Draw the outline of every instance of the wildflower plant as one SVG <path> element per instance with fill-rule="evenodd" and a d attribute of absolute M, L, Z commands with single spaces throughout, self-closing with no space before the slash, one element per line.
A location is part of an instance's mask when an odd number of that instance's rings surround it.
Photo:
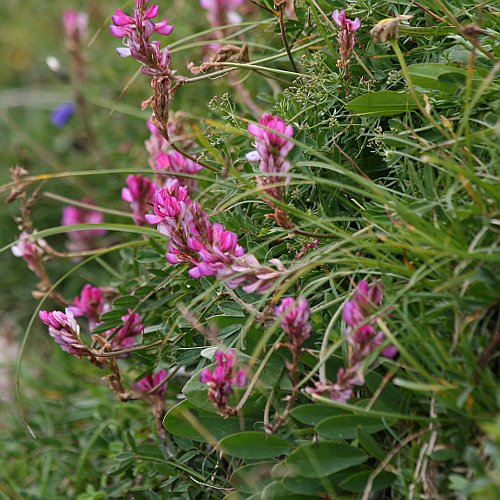
<path fill-rule="evenodd" d="M 3 179 L 10 215 L 0 214 L 12 253 L 4 269 L 2 335 L 10 339 L 27 323 L 17 378 L 1 372 L 9 392 L 1 427 L 13 436 L 0 438 L 6 465 L 0 477 L 0 490 L 10 498 L 228 498 L 432 498 L 498 498 L 499 429 L 498 404 L 500 197 L 498 167 L 499 19 L 492 8 L 458 0 L 417 2 L 382 0 L 374 11 L 365 1 L 351 1 L 345 11 L 315 1 L 250 4 L 237 1 L 201 1 L 196 19 L 191 4 L 135 0 L 130 4 L 69 11 L 57 0 L 52 8 L 60 8 L 60 39 L 49 45 L 28 31 L 13 51 L 1 52 L 13 69 L 0 69 L 8 87 L 31 81 L 34 86 L 7 94 L 0 116 L 12 179 Z M 58 96 L 40 78 L 38 63 L 49 54 L 58 61 Z M 0 10 L 17 27 L 19 18 L 7 3 Z M 205 58 L 208 44 L 216 53 L 197 67 L 190 62 Z M 42 19 L 22 18 L 37 33 Z M 13 398 L 18 399 L 20 419 L 14 421 Z"/>

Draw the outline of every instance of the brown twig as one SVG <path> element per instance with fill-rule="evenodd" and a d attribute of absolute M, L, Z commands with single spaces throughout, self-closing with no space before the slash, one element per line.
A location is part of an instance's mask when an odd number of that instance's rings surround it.
<path fill-rule="evenodd" d="M 279 13 L 279 20 L 281 36 L 288 57 L 293 70 L 295 73 L 299 73 L 298 69 L 293 58 L 287 39 L 284 21 L 284 13 L 286 5 L 286 0 L 277 0 L 275 3 L 275 8 L 277 8 Z"/>

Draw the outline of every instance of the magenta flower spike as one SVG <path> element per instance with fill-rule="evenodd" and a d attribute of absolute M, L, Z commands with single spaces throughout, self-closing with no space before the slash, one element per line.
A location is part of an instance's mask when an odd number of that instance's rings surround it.
<path fill-rule="evenodd" d="M 144 326 L 141 322 L 139 314 L 135 313 L 131 310 L 129 310 L 127 315 L 122 316 L 123 325 L 107 332 L 105 337 L 110 338 L 111 336 L 110 342 L 113 349 L 120 349 L 135 344 L 135 337 L 143 332 Z M 123 357 L 129 357 L 126 353 Z"/>
<path fill-rule="evenodd" d="M 216 353 L 216 359 L 217 365 L 212 374 L 209 369 L 204 369 L 200 376 L 200 382 L 206 383 L 209 389 L 208 397 L 214 404 L 217 408 L 223 412 L 227 409 L 228 399 L 233 390 L 233 386 L 242 387 L 246 385 L 246 377 L 243 369 L 239 369 L 235 375 L 234 370 L 234 365 L 237 360 L 237 354 L 231 349 L 227 354 L 219 350 Z"/>
<path fill-rule="evenodd" d="M 353 21 L 347 18 L 344 10 L 339 11 L 335 10 L 332 15 L 332 18 L 337 25 L 341 28 L 338 35 L 339 49 L 341 58 L 337 63 L 338 68 L 346 68 L 349 64 L 349 59 L 353 51 L 355 43 L 355 33 L 361 26 L 361 22 L 359 18 L 357 18 Z"/>
<path fill-rule="evenodd" d="M 49 335 L 61 346 L 62 350 L 71 354 L 79 358 L 83 356 L 89 356 L 90 350 L 82 342 L 80 338 L 80 328 L 74 317 L 73 312 L 66 308 L 66 312 L 58 311 L 49 312 L 40 310 L 39 315 L 40 319 L 49 327 Z"/>
<path fill-rule="evenodd" d="M 175 179 L 169 179 L 166 186 L 158 191 L 154 198 L 154 213 L 144 216 L 149 224 L 156 224 L 159 232 L 169 237 L 169 249 L 166 257 L 168 262 L 174 264 L 184 262 L 193 266 L 188 273 L 195 279 L 205 276 L 214 276 L 218 279 L 224 281 L 228 287 L 233 288 L 243 285 L 243 289 L 248 293 L 257 292 L 262 293 L 270 288 L 285 270 L 279 259 L 271 259 L 271 263 L 275 265 L 276 269 L 262 266 L 252 254 L 245 254 L 243 248 L 238 243 L 238 239 L 235 233 L 225 230 L 221 224 L 211 224 L 206 213 L 202 211 L 201 206 L 187 197 L 187 190 Z"/>
<path fill-rule="evenodd" d="M 205 232 L 206 245 L 195 238 L 190 238 L 188 241 L 189 247 L 197 252 L 202 261 L 196 263 L 196 267 L 190 270 L 189 273 L 193 278 L 198 278 L 202 276 L 207 276 L 216 275 L 218 278 L 223 276 L 230 267 L 236 260 L 244 255 L 244 250 L 241 246 L 237 244 L 238 239 L 236 234 L 230 231 L 224 230 L 223 226 L 218 223 L 206 226 L 207 231 Z"/>
<path fill-rule="evenodd" d="M 153 198 L 153 197 L 157 190 L 157 184 L 139 174 L 135 175 L 130 174 L 127 178 L 127 186 L 122 189 L 121 195 L 123 200 L 130 203 L 132 209 L 135 225 L 142 226 L 146 224 L 145 214 L 149 209 L 149 205 Z"/>
<path fill-rule="evenodd" d="M 164 399 L 166 392 L 167 388 L 167 384 L 166 382 L 162 384 L 167 378 L 168 373 L 165 369 L 161 369 L 155 374 L 151 373 L 132 386 L 136 391 L 153 395 L 160 399 Z M 154 392 L 150 392 L 155 388 Z"/>
<path fill-rule="evenodd" d="M 173 26 L 168 25 L 168 19 L 156 23 L 151 20 L 158 15 L 159 8 L 156 4 L 148 7 L 149 1 L 140 0 L 136 0 L 136 6 L 133 17 L 126 15 L 119 8 L 112 17 L 113 25 L 110 25 L 110 31 L 113 36 L 123 38 L 125 47 L 117 48 L 117 53 L 122 57 L 132 56 L 142 64 L 141 73 L 153 76 L 169 76 L 173 74 L 169 68 L 170 58 L 167 46 L 162 52 L 159 42 L 155 41 L 151 42 L 149 39 L 152 34 L 156 32 L 162 35 L 168 35 L 173 31 Z"/>
<path fill-rule="evenodd" d="M 248 161 L 259 163 L 259 168 L 265 176 L 257 176 L 257 182 L 259 186 L 265 187 L 270 184 L 277 184 L 279 186 L 267 187 L 266 191 L 270 196 L 284 202 L 285 194 L 283 185 L 289 184 L 291 177 L 277 176 L 272 174 L 286 174 L 291 167 L 291 163 L 286 158 L 288 154 L 293 148 L 294 144 L 285 138 L 288 137 L 293 137 L 293 129 L 291 125 L 286 125 L 282 119 L 269 113 L 264 115 L 259 121 L 259 124 L 269 128 L 285 136 L 284 137 L 251 123 L 248 126 L 248 132 L 255 137 L 255 144 L 256 150 L 247 154 L 246 157 Z"/>
<path fill-rule="evenodd" d="M 89 322 L 89 326 L 91 330 L 99 323 L 101 315 L 109 310 L 109 305 L 105 300 L 101 289 L 97 287 L 94 287 L 90 284 L 86 284 L 83 288 L 80 297 L 75 297 L 74 301 L 74 305 L 68 307 L 75 317 L 83 316 L 87 318 Z"/>
<path fill-rule="evenodd" d="M 377 346 L 381 344 L 384 338 L 383 332 L 376 330 L 376 324 L 378 317 L 373 315 L 381 307 L 382 299 L 383 284 L 375 281 L 370 285 L 366 279 L 358 283 L 351 301 L 347 299 L 342 312 L 343 319 L 350 327 L 344 333 L 347 337 L 348 342 L 352 345 L 355 352 L 358 352 L 360 356 L 365 357 L 375 350 Z M 397 349 L 393 346 L 388 346 L 381 351 L 384 356 L 392 357 L 397 354 Z"/>
<path fill-rule="evenodd" d="M 298 298 L 296 302 L 293 297 L 288 297 L 283 299 L 280 305 L 274 308 L 274 312 L 277 317 L 282 317 L 280 325 L 285 332 L 292 340 L 294 346 L 299 347 L 309 338 L 312 328 L 312 327 L 309 321 L 310 315 L 307 299 L 303 298 Z"/>

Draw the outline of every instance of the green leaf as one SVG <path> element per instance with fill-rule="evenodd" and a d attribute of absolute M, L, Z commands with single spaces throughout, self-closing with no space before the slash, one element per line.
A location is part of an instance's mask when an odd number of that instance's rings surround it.
<path fill-rule="evenodd" d="M 323 443 L 313 443 L 302 446 L 290 454 L 283 464 L 286 471 L 286 476 L 293 475 L 297 475 L 310 478 L 319 478 L 324 477 L 353 466 L 363 463 L 369 457 L 361 450 L 353 446 L 343 444 Z"/>
<path fill-rule="evenodd" d="M 413 84 L 423 88 L 438 90 L 450 94 L 455 93 L 457 89 L 464 86 L 467 76 L 467 70 L 444 64 L 430 63 L 416 64 L 408 66 L 408 71 Z M 472 87 L 475 88 L 481 83 L 484 77 L 477 70 L 473 72 L 472 83 Z"/>
<path fill-rule="evenodd" d="M 371 456 L 379 460 L 384 460 L 386 453 L 361 425 L 356 430 L 356 434 L 359 441 L 361 445 L 369 454 Z"/>
<path fill-rule="evenodd" d="M 418 107 L 409 92 L 399 92 L 386 90 L 378 92 L 371 92 L 354 99 L 347 104 L 347 108 L 352 112 L 358 115 L 371 116 L 392 116 L 398 114 L 407 112 Z"/>
<path fill-rule="evenodd" d="M 356 438 L 356 427 L 361 426 L 367 433 L 371 434 L 379 431 L 385 428 L 385 424 L 378 418 L 355 415 L 339 415 L 326 419 L 316 426 L 316 431 L 323 437 L 331 439 L 351 439 Z"/>
<path fill-rule="evenodd" d="M 322 498 L 319 496 L 327 493 L 324 482 L 329 483 L 328 478 L 322 478 L 319 480 L 316 478 L 292 477 L 284 477 L 281 482 L 286 489 L 294 493 L 304 495 L 314 495 L 318 498 Z M 332 487 L 328 488 L 332 490 Z"/>
<path fill-rule="evenodd" d="M 196 407 L 186 399 L 169 410 L 163 421 L 164 426 L 166 430 L 174 435 L 190 439 L 194 441 L 209 442 L 215 446 L 216 442 L 229 435 L 234 434 L 244 428 L 252 429 L 255 420 L 248 417 L 240 418 L 237 417 L 225 418 L 213 413 L 208 412 Z"/>
<path fill-rule="evenodd" d="M 317 500 L 318 497 L 315 495 L 301 495 L 296 493 L 292 493 L 288 490 L 279 482 L 272 482 L 267 486 L 263 489 L 260 499 L 265 500 Z"/>
<path fill-rule="evenodd" d="M 242 307 L 238 304 L 234 302 L 221 302 L 218 306 L 219 310 L 224 314 L 227 316 L 232 317 L 236 317 L 241 318 L 245 317 Z"/>
<path fill-rule="evenodd" d="M 251 431 L 253 432 L 242 432 L 228 436 L 221 441 L 218 446 L 222 449 L 223 452 L 234 457 L 249 459 L 259 459 L 272 458 L 286 453 L 291 447 L 290 443 L 280 437 L 272 435 L 267 435 L 263 432 Z"/>
<path fill-rule="evenodd" d="M 362 493 L 364 490 L 369 477 L 372 471 L 363 471 L 353 475 L 341 483 L 340 486 L 347 491 L 355 493 Z M 376 491 L 384 489 L 392 485 L 396 478 L 394 474 L 385 471 L 381 471 L 374 479 L 371 489 L 372 491 Z"/>
<path fill-rule="evenodd" d="M 295 408 L 291 411 L 291 415 L 300 422 L 310 426 L 315 426 L 322 421 L 333 416 L 342 414 L 342 410 L 329 406 L 317 404 L 307 404 Z"/>
<path fill-rule="evenodd" d="M 111 321 L 105 321 L 99 324 L 92 330 L 92 334 L 100 334 L 117 327 L 117 326 L 121 325 L 121 320 L 115 320 Z"/>
<path fill-rule="evenodd" d="M 123 310 L 112 310 L 105 313 L 101 316 L 100 320 L 103 322 L 117 321 L 122 319 L 121 318 L 126 314 Z"/>
<path fill-rule="evenodd" d="M 231 484 L 240 492 L 251 494 L 260 491 L 273 480 L 270 474 L 272 467 L 275 465 L 274 462 L 268 462 L 266 463 L 260 463 L 248 465 L 237 469 L 232 475 L 230 479 Z"/>
<path fill-rule="evenodd" d="M 163 258 L 163 256 L 153 249 L 151 248 L 147 248 L 138 252 L 137 255 L 136 260 L 141 263 L 150 263 L 155 262 Z"/>
<path fill-rule="evenodd" d="M 138 297 L 134 296 L 123 296 L 116 299 L 112 303 L 114 307 L 118 307 L 133 308 L 138 304 L 140 300 Z"/>

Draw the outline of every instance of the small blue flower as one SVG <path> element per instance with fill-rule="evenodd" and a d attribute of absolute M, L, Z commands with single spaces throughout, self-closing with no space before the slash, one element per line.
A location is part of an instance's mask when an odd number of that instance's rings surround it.
<path fill-rule="evenodd" d="M 50 117 L 51 123 L 55 126 L 59 128 L 64 126 L 74 112 L 75 106 L 73 102 L 65 102 L 53 110 Z"/>

